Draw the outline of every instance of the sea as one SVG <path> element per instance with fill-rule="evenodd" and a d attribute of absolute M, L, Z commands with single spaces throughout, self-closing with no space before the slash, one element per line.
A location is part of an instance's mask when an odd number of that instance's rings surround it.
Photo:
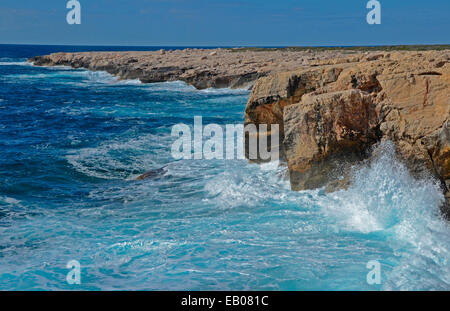
<path fill-rule="evenodd" d="M 173 142 L 172 127 L 177 124 L 193 125 L 195 116 L 202 116 L 204 124 L 242 124 L 250 91 L 243 89 L 214 89 L 198 90 L 180 81 L 148 84 L 135 80 L 120 80 L 106 73 L 63 67 L 36 67 L 26 61 L 28 57 L 56 52 L 94 51 L 158 50 L 165 47 L 112 47 L 0 45 L 0 290 L 362 290 L 450 290 L 450 225 L 440 215 L 439 208 L 444 198 L 437 181 L 431 178 L 415 179 L 397 158 L 391 143 L 379 144 L 374 160 L 351 167 L 351 183 L 348 189 L 326 194 L 325 189 L 291 192 L 286 164 L 277 161 L 258 165 L 244 160 L 174 159 L 171 150 Z M 73 261 L 79 263 L 79 282 L 70 282 Z M 149 179 L 135 180 L 139 175 L 154 170 Z"/>

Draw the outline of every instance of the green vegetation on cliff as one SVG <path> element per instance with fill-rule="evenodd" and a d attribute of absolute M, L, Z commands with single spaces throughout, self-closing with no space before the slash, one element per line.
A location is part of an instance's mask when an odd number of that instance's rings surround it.
<path fill-rule="evenodd" d="M 310 50 L 313 51 L 340 50 L 345 50 L 357 52 L 374 51 L 417 51 L 440 50 L 446 50 L 450 49 L 450 44 L 443 44 L 441 45 L 404 45 L 382 46 L 326 46 L 310 47 L 306 46 L 304 47 L 300 46 L 296 47 L 250 47 L 228 48 L 233 52 L 237 52 L 252 51 L 256 52 L 271 51 L 283 51 L 294 52 Z"/>

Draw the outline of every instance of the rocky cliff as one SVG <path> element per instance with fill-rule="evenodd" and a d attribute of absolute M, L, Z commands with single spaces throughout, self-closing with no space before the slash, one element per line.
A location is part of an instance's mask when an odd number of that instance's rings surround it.
<path fill-rule="evenodd" d="M 355 52 L 349 51 L 316 51 L 306 50 L 294 51 L 270 49 L 262 51 L 249 51 L 237 49 L 192 49 L 188 48 L 183 50 L 165 50 L 145 52 L 91 52 L 69 53 L 58 53 L 30 58 L 29 61 L 38 66 L 51 66 L 64 65 L 76 68 L 84 68 L 94 71 L 105 71 L 122 79 L 139 79 L 144 83 L 172 81 L 180 80 L 194 86 L 198 89 L 227 87 L 234 88 L 249 88 L 259 78 L 274 73 L 286 71 L 290 68 L 307 68 L 313 61 L 331 59 L 337 56 L 343 56 Z"/>
<path fill-rule="evenodd" d="M 347 165 L 351 165 L 370 156 L 369 147 L 380 141 L 390 140 L 395 144 L 398 156 L 406 163 L 415 176 L 431 175 L 440 180 L 449 203 L 450 196 L 450 50 L 445 51 L 369 53 L 312 62 L 309 67 L 269 75 L 261 78 L 255 83 L 245 111 L 246 124 L 280 124 L 283 153 L 289 166 L 291 185 L 294 190 L 311 189 L 328 185 L 331 190 Z"/>

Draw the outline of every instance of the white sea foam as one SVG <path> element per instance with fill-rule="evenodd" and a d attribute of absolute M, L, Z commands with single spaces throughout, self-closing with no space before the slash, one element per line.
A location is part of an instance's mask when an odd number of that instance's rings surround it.
<path fill-rule="evenodd" d="M 68 153 L 66 157 L 67 161 L 79 172 L 88 176 L 104 179 L 129 179 L 138 175 L 155 166 L 155 155 L 151 155 L 151 151 L 160 148 L 164 148 L 169 142 L 170 136 L 166 135 L 162 136 L 147 134 L 137 138 L 119 139 L 105 142 L 98 146 L 90 148 L 76 149 Z"/>
<path fill-rule="evenodd" d="M 112 75 L 107 72 L 103 71 L 78 70 L 73 72 L 74 75 L 80 75 L 86 78 L 88 83 L 94 83 L 110 85 L 140 85 L 143 83 L 138 79 L 120 79 L 119 77 Z"/>
<path fill-rule="evenodd" d="M 43 79 L 48 78 L 54 76 L 49 74 L 45 74 L 39 73 L 41 74 L 17 74 L 5 75 L 6 78 L 21 79 Z"/>
<path fill-rule="evenodd" d="M 76 69 L 70 66 L 64 65 L 57 65 L 53 66 L 40 66 L 46 68 L 50 70 L 62 70 L 66 71 L 68 70 L 72 71 L 77 70 L 85 70 L 83 69 Z"/>
<path fill-rule="evenodd" d="M 117 82 L 118 84 L 129 85 L 139 85 L 144 84 L 138 79 L 128 79 L 130 80 L 124 79 L 126 80 L 118 80 Z"/>
<path fill-rule="evenodd" d="M 146 252 L 148 251 L 166 249 L 174 247 L 179 245 L 179 243 L 171 242 L 170 241 L 166 242 L 159 241 L 149 240 L 138 239 L 138 240 L 115 243 L 108 248 L 117 252 L 121 252 L 138 251 Z"/>
<path fill-rule="evenodd" d="M 0 66 L 32 66 L 33 64 L 24 60 L 15 58 L 0 58 Z"/>
<path fill-rule="evenodd" d="M 21 202 L 21 201 L 14 198 L 5 196 L 1 196 L 0 199 L 0 203 L 1 203 L 13 206 L 20 206 Z"/>
<path fill-rule="evenodd" d="M 226 163 L 227 169 L 207 182 L 205 186 L 208 196 L 204 201 L 223 209 L 229 209 L 246 206 L 246 207 L 259 206 L 264 202 L 273 200 L 281 204 L 290 202 L 291 204 L 303 194 L 292 192 L 286 174 L 286 167 L 282 166 L 276 161 L 260 165 L 247 164 L 245 160 L 233 160 Z"/>
<path fill-rule="evenodd" d="M 394 229 L 406 222 L 417 221 L 418 217 L 434 217 L 438 212 L 438 206 L 442 203 L 444 198 L 438 182 L 430 178 L 422 179 L 416 179 L 411 176 L 405 165 L 398 160 L 395 154 L 395 148 L 392 143 L 387 142 L 380 145 L 375 151 L 376 155 L 369 164 L 354 169 L 350 188 L 344 191 L 340 191 L 327 195 L 325 200 L 320 201 L 325 214 L 344 220 L 349 227 L 363 232 Z"/>
<path fill-rule="evenodd" d="M 317 201 L 320 206 L 324 217 L 334 221 L 335 231 L 358 231 L 366 234 L 377 232 L 387 237 L 387 243 L 395 252 L 399 249 L 400 262 L 388 276 L 384 284 L 384 289 L 450 289 L 450 266 L 448 261 L 450 257 L 450 240 L 442 237 L 450 237 L 450 226 L 442 218 L 439 213 L 439 207 L 443 202 L 444 198 L 438 182 L 430 178 L 417 179 L 411 176 L 406 166 L 396 158 L 395 149 L 392 143 L 387 142 L 380 145 L 376 151 L 376 157 L 368 164 L 354 169 L 350 189 L 340 191 L 324 196 L 317 196 Z M 427 269 L 428 273 L 422 274 Z"/>
<path fill-rule="evenodd" d="M 161 82 L 146 84 L 151 91 L 161 91 L 180 92 L 195 92 L 196 90 L 193 86 L 189 85 L 182 81 L 170 81 L 168 82 Z"/>
<path fill-rule="evenodd" d="M 57 72 L 62 70 L 64 76 L 68 73 L 72 75 L 85 77 L 88 83 L 94 83 L 110 85 L 123 85 L 146 86 L 152 91 L 190 92 L 211 95 L 224 95 L 228 94 L 241 95 L 248 95 L 250 91 L 244 88 L 230 89 L 232 88 L 211 88 L 199 90 L 183 81 L 172 81 L 153 83 L 143 83 L 138 79 L 120 79 L 119 77 L 112 75 L 105 71 L 93 71 L 81 68 L 76 69 L 69 66 L 60 65 L 58 66 L 40 66 L 50 70 L 54 73 L 45 74 L 41 73 L 37 74 L 32 74 L 10 75 L 12 77 L 22 79 L 30 79 L 53 78 L 57 77 L 62 74 Z M 32 66 L 34 64 L 27 62 L 0 62 L 0 65 L 13 65 L 11 64 Z M 81 86 L 82 84 L 76 82 L 73 83 Z"/>
<path fill-rule="evenodd" d="M 226 94 L 245 95 L 249 94 L 250 92 L 248 89 L 244 88 L 238 88 L 234 89 L 230 88 L 206 88 L 208 89 L 200 90 L 198 91 L 200 92 L 213 95 L 215 94 L 219 95 Z"/>
<path fill-rule="evenodd" d="M 218 88 L 209 88 L 201 90 L 196 89 L 194 86 L 190 85 L 183 81 L 169 81 L 167 82 L 163 82 L 153 83 L 147 84 L 150 90 L 155 91 L 161 91 L 182 92 L 195 93 L 209 95 L 224 95 L 228 94 L 239 95 L 248 95 L 250 90 L 244 89 Z"/>
<path fill-rule="evenodd" d="M 106 72 L 102 71 L 89 71 L 85 70 L 87 71 L 82 71 L 81 74 L 86 77 L 89 82 L 98 83 L 102 83 L 109 84 L 117 82 L 118 79 L 115 77 Z"/>
<path fill-rule="evenodd" d="M 439 208 L 444 199 L 439 182 L 430 177 L 414 178 L 406 167 L 396 156 L 394 145 L 388 141 L 379 145 L 374 152 L 375 156 L 370 162 L 353 168 L 350 188 L 325 195 L 322 190 L 304 191 L 295 193 L 289 190 L 289 181 L 282 176 L 286 169 L 276 163 L 268 163 L 256 169 L 249 165 L 245 170 L 245 174 L 239 174 L 239 168 L 229 165 L 227 170 L 210 180 L 205 186 L 208 196 L 204 200 L 223 210 L 238 207 L 250 207 L 257 208 L 269 202 L 275 202 L 282 205 L 296 203 L 303 207 L 309 207 L 312 218 L 313 222 L 306 221 L 296 232 L 325 232 L 329 231 L 344 234 L 365 234 L 368 239 L 385 246 L 387 258 L 376 256 L 367 257 L 367 261 L 374 259 L 382 261 L 392 260 L 392 251 L 397 261 L 391 271 L 384 271 L 382 288 L 388 290 L 450 289 L 450 240 L 444 237 L 450 236 L 450 225 L 440 216 Z M 293 211 L 283 211 L 294 217 Z"/>
<path fill-rule="evenodd" d="M 42 79 L 68 77 L 81 77 L 85 79 L 82 83 L 76 82 L 72 82 L 70 83 L 80 85 L 91 84 L 120 85 L 140 85 L 143 83 L 138 79 L 123 80 L 104 71 L 92 71 L 84 69 L 75 69 L 68 66 L 41 66 L 49 71 L 46 73 L 38 72 L 40 73 L 15 74 L 7 75 L 4 77 L 18 79 Z M 0 62 L 0 64 L 5 66 L 9 65 L 32 66 L 32 64 L 27 62 Z M 68 83 L 65 80 L 64 83 Z"/>

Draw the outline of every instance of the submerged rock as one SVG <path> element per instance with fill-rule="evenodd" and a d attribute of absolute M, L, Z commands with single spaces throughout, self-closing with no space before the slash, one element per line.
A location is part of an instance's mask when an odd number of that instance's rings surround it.
<path fill-rule="evenodd" d="M 150 170 L 136 178 L 136 180 L 143 180 L 160 177 L 161 176 L 165 174 L 167 170 L 166 167 L 167 166 L 165 166 L 158 169 Z"/>

